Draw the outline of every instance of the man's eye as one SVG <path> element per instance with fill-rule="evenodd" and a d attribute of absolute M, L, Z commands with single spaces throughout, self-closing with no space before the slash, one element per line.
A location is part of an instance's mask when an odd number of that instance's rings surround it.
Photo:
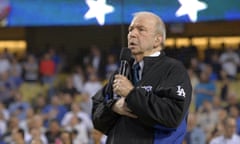
<path fill-rule="evenodd" d="M 131 28 L 129 28 L 128 31 L 130 32 L 134 29 Z"/>

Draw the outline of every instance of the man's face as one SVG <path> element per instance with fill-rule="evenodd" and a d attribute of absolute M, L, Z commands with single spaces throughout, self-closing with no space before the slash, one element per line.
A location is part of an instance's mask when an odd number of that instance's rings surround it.
<path fill-rule="evenodd" d="M 144 15 L 137 15 L 132 21 L 129 27 L 128 40 L 128 48 L 130 48 L 133 55 L 140 55 L 145 56 L 151 54 L 152 49 L 157 46 L 156 45 L 156 23 L 154 18 Z"/>
<path fill-rule="evenodd" d="M 228 119 L 227 124 L 225 126 L 225 131 L 226 135 L 225 136 L 229 138 L 233 137 L 232 136 L 236 131 L 236 122 L 234 118 L 230 118 L 232 119 Z"/>

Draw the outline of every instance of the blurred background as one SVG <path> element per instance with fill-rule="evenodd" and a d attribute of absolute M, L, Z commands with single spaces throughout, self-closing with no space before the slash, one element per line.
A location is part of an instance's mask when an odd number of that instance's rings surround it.
<path fill-rule="evenodd" d="M 121 48 L 127 46 L 127 40 L 128 26 L 132 18 L 132 13 L 140 11 L 150 11 L 159 15 L 166 22 L 167 38 L 164 49 L 167 55 L 182 61 L 189 73 L 193 88 L 193 95 L 189 117 L 189 127 L 184 142 L 185 144 L 208 143 L 220 136 L 230 135 L 230 139 L 240 134 L 240 119 L 239 115 L 240 103 L 240 0 L 234 0 L 170 0 L 166 1 L 154 0 L 59 0 L 0 0 L 0 137 L 0 144 L 6 144 L 18 141 L 25 143 L 33 143 L 33 141 L 40 141 L 45 144 L 50 143 L 58 144 L 62 143 L 89 144 L 105 143 L 105 136 L 93 128 L 91 120 L 91 98 L 107 81 L 108 77 L 119 67 L 119 55 Z M 232 124 L 225 121 L 230 118 L 234 120 Z M 226 130 L 231 124 L 233 125 L 232 129 Z"/>

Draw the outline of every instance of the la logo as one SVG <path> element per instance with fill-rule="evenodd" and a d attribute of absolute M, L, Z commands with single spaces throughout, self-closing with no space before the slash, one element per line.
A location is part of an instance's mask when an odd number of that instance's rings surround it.
<path fill-rule="evenodd" d="M 177 87 L 177 94 L 178 96 L 182 96 L 185 97 L 185 95 L 186 95 L 184 90 L 180 85 L 178 86 Z"/>

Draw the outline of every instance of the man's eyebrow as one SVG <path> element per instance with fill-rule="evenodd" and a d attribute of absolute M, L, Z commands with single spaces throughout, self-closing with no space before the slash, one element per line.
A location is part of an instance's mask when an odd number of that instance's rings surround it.
<path fill-rule="evenodd" d="M 141 25 L 132 25 L 128 27 L 129 29 L 134 27 L 137 28 L 147 28 L 145 26 Z"/>

